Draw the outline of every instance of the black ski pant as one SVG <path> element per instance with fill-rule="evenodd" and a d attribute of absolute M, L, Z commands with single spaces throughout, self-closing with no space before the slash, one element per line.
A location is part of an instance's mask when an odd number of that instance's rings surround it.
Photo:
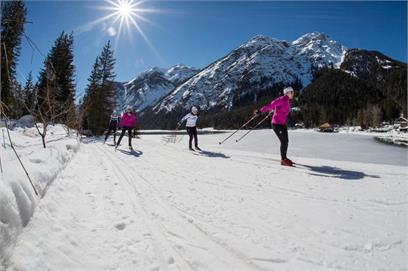
<path fill-rule="evenodd" d="M 107 134 L 106 132 L 105 141 L 106 142 L 111 132 L 113 131 L 114 141 L 115 145 L 116 143 L 116 138 L 117 126 L 115 125 L 110 125 Z"/>
<path fill-rule="evenodd" d="M 197 128 L 196 127 L 186 127 L 188 135 L 189 135 L 189 147 L 192 148 L 192 143 L 194 137 L 195 146 L 197 149 L 198 145 L 197 130 Z"/>
<path fill-rule="evenodd" d="M 273 124 L 272 127 L 274 131 L 279 139 L 281 144 L 280 147 L 281 158 L 282 160 L 287 158 L 287 154 L 288 144 L 289 143 L 287 125 Z"/>
<path fill-rule="evenodd" d="M 132 134 L 132 127 L 122 127 L 121 135 L 120 135 L 117 145 L 119 145 L 122 139 L 125 134 L 126 131 L 128 131 L 129 141 L 129 146 L 132 146 L 131 142 Z"/>

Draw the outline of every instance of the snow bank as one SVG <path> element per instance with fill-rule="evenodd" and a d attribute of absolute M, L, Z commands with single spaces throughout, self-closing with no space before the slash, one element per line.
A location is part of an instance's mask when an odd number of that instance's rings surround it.
<path fill-rule="evenodd" d="M 11 120 L 8 124 L 11 129 L 20 128 L 31 128 L 35 126 L 35 120 L 33 116 L 31 115 L 25 115 L 20 118 L 21 119 L 15 120 Z M 4 120 L 0 119 L 0 127 L 5 127 L 5 123 Z"/>
<path fill-rule="evenodd" d="M 37 197 L 23 169 L 20 165 L 17 158 L 11 148 L 8 139 L 6 129 L 2 128 L 0 153 L 3 170 L 0 176 L 0 270 L 7 265 L 8 258 L 11 256 L 16 240 L 23 227 L 26 226 L 33 214 L 35 208 L 39 201 L 40 197 L 44 196 L 48 186 L 56 177 L 59 172 L 63 169 L 78 149 L 79 145 L 74 137 L 68 137 L 63 127 L 60 125 L 51 126 L 48 133 L 47 140 L 47 149 L 42 148 L 41 138 L 38 134 L 35 128 L 30 125 L 30 118 L 27 117 L 20 121 L 13 123 L 14 130 L 10 131 L 14 146 L 28 172 L 39 195 Z"/>
<path fill-rule="evenodd" d="M 375 139 L 379 141 L 384 143 L 397 145 L 399 146 L 408 147 L 408 134 L 405 133 L 405 134 L 380 136 L 376 136 Z"/>

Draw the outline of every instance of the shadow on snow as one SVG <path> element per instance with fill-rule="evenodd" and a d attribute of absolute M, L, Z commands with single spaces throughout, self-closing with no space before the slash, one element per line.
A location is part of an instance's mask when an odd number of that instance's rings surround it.
<path fill-rule="evenodd" d="M 377 175 L 368 175 L 365 173 L 360 171 L 344 170 L 336 167 L 326 166 L 314 166 L 302 164 L 296 164 L 312 171 L 308 174 L 315 176 L 327 177 L 343 179 L 348 180 L 354 180 L 363 179 L 364 177 L 379 178 L 379 176 Z"/>
<path fill-rule="evenodd" d="M 231 157 L 229 156 L 228 156 L 222 153 L 218 152 L 202 151 L 198 152 L 197 151 L 197 155 L 209 157 L 216 158 L 224 158 L 226 159 Z"/>
<path fill-rule="evenodd" d="M 119 149 L 117 150 L 125 154 L 130 155 L 137 157 L 141 156 L 143 153 L 142 151 L 136 150 L 125 150 Z"/>

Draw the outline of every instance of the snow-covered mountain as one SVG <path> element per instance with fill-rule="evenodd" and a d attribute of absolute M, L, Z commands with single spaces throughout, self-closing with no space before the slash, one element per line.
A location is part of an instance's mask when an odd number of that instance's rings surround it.
<path fill-rule="evenodd" d="M 158 68 L 156 67 L 140 74 L 140 75 L 126 83 L 116 83 L 117 91 L 117 109 L 120 111 L 128 105 L 133 106 L 137 111 L 141 111 L 147 107 L 156 103 L 161 99 L 172 91 L 178 85 L 198 72 L 198 70 L 181 64 L 178 64 L 167 69 L 163 68 Z"/>
<path fill-rule="evenodd" d="M 363 78 L 367 80 L 374 81 L 379 81 L 384 80 L 384 74 L 390 71 L 396 69 L 406 69 L 406 64 L 395 60 L 386 56 L 379 52 L 375 51 L 369 51 L 361 49 L 349 49 L 341 65 L 341 69 L 355 77 Z"/>
<path fill-rule="evenodd" d="M 304 35 L 291 43 L 261 35 L 256 36 L 234 50 L 226 56 L 214 62 L 179 86 L 154 107 L 154 112 L 159 113 L 169 112 L 178 107 L 188 108 L 194 105 L 199 106 L 203 111 L 216 107 L 232 108 L 234 100 L 251 92 L 256 95 L 258 91 L 272 86 L 279 83 L 286 84 L 300 83 L 303 87 L 308 85 L 312 79 L 313 68 L 317 68 L 325 66 L 339 68 L 346 52 L 346 48 L 323 33 L 313 32 Z"/>
<path fill-rule="evenodd" d="M 118 103 L 120 109 L 128 104 L 134 105 L 139 112 L 144 125 L 152 128 L 164 127 L 158 119 L 164 119 L 169 123 L 178 118 L 181 112 L 187 110 L 194 105 L 199 107 L 201 111 L 221 112 L 251 103 L 255 104 L 266 96 L 273 96 L 275 91 L 283 86 L 291 85 L 298 89 L 302 89 L 310 85 L 318 69 L 324 68 L 335 69 L 340 69 L 351 75 L 370 82 L 377 82 L 374 87 L 384 89 L 383 94 L 387 97 L 391 95 L 397 100 L 406 100 L 397 87 L 388 87 L 394 85 L 391 81 L 406 74 L 406 64 L 394 60 L 378 52 L 367 51 L 360 49 L 349 49 L 323 33 L 312 31 L 291 42 L 276 39 L 262 35 L 255 36 L 223 57 L 210 64 L 202 70 L 198 70 L 181 65 L 177 65 L 167 69 L 155 68 L 143 73 L 136 78 L 119 87 Z"/>
<path fill-rule="evenodd" d="M 341 69 L 352 76 L 367 81 L 371 85 L 378 89 L 383 95 L 394 102 L 397 108 L 406 114 L 407 102 L 407 64 L 393 59 L 377 51 L 369 51 L 361 49 L 349 49 L 341 65 Z"/>
<path fill-rule="evenodd" d="M 295 48 L 295 54 L 297 58 L 302 58 L 302 57 L 306 59 L 306 63 L 311 64 L 316 67 L 320 67 L 329 66 L 333 65 L 334 68 L 339 68 L 344 58 L 346 52 L 346 48 L 342 45 L 335 41 L 330 39 L 326 34 L 317 32 L 306 34 L 301 37 L 293 42 L 292 44 Z"/>

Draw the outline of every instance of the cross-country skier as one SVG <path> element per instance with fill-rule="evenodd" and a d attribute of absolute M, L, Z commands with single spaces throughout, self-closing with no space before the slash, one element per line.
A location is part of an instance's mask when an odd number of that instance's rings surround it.
<path fill-rule="evenodd" d="M 111 132 L 113 131 L 114 141 L 114 145 L 116 145 L 116 134 L 118 127 L 120 119 L 120 117 L 116 110 L 114 110 L 110 117 L 108 132 L 106 134 L 104 142 L 105 144 Z"/>
<path fill-rule="evenodd" d="M 292 87 L 288 87 L 283 90 L 284 95 L 272 101 L 271 103 L 264 106 L 255 112 L 255 114 L 265 113 L 269 112 L 273 110 L 274 111 L 272 119 L 272 127 L 280 141 L 281 165 L 288 166 L 293 166 L 293 162 L 287 158 L 287 152 L 289 139 L 288 138 L 288 132 L 286 124 L 286 120 L 289 113 L 291 105 L 291 101 L 294 95 L 294 91 Z"/>
<path fill-rule="evenodd" d="M 132 148 L 131 137 L 132 139 L 132 130 L 137 120 L 137 119 L 136 115 L 131 106 L 127 106 L 127 108 L 125 112 L 123 112 L 119 125 L 122 129 L 121 134 L 117 143 L 116 148 L 119 146 L 122 139 L 125 134 L 126 131 L 128 131 L 129 141 L 129 148 Z"/>
<path fill-rule="evenodd" d="M 198 117 L 198 110 L 194 105 L 191 109 L 191 112 L 186 115 L 178 122 L 178 126 L 177 128 L 181 126 L 184 121 L 186 121 L 186 129 L 189 136 L 189 149 L 193 151 L 192 144 L 193 139 L 194 137 L 195 149 L 201 151 L 201 150 L 198 146 L 197 130 L 196 126 Z"/>

